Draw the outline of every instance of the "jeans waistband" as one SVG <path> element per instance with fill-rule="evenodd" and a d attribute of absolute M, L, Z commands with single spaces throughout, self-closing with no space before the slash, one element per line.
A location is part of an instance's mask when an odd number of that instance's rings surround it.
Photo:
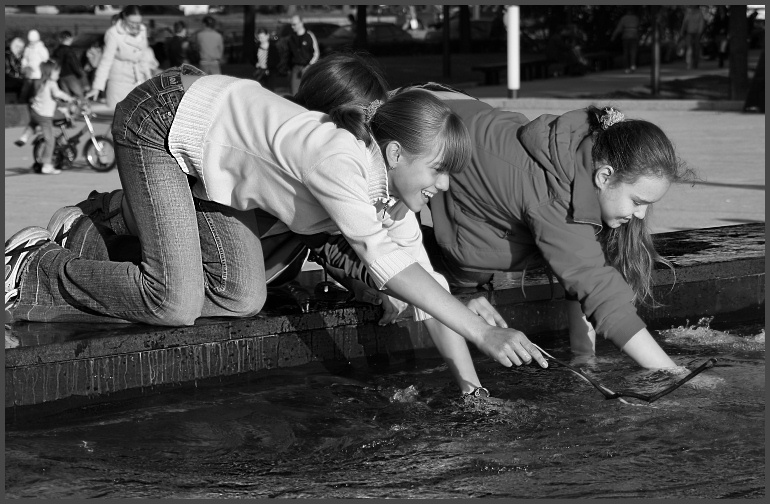
<path fill-rule="evenodd" d="M 180 91 L 184 94 L 184 89 L 181 77 L 183 75 L 206 75 L 206 73 L 191 65 L 187 64 L 183 64 L 178 67 L 173 67 L 163 71 L 159 76 L 160 78 L 160 90 L 164 92 L 169 91 Z"/>

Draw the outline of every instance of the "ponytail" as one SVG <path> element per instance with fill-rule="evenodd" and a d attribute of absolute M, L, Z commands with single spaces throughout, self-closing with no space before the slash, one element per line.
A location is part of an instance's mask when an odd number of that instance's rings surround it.
<path fill-rule="evenodd" d="M 634 184 L 641 176 L 664 178 L 674 184 L 696 179 L 695 174 L 677 158 L 673 145 L 660 128 L 648 121 L 625 119 L 619 111 L 610 107 L 600 109 L 591 105 L 587 110 L 590 133 L 593 137 L 592 157 L 595 164 L 608 164 L 614 168 L 612 185 L 623 183 Z M 607 261 L 620 272 L 635 294 L 634 302 L 648 306 L 658 306 L 652 294 L 652 272 L 656 262 L 673 269 L 671 263 L 657 253 L 647 222 L 652 210 L 650 205 L 645 219 L 632 218 L 630 222 L 615 228 L 604 226 L 598 237 Z"/>

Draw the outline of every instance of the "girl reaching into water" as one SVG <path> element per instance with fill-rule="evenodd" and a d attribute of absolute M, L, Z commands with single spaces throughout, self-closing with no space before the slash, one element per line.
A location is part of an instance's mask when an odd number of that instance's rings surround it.
<path fill-rule="evenodd" d="M 559 115 L 543 115 L 531 121 L 519 113 L 499 109 L 440 85 L 425 85 L 461 117 L 470 134 L 474 152 L 466 169 L 453 174 L 448 190 L 436 195 L 429 203 L 433 229 L 424 229 L 425 244 L 434 267 L 456 288 L 485 285 L 496 271 L 522 271 L 545 262 L 567 292 L 572 352 L 581 355 L 594 355 L 596 332 L 611 341 L 644 368 L 671 368 L 677 366 L 654 340 L 636 311 L 635 304 L 653 303 L 651 277 L 655 262 L 665 262 L 656 252 L 645 220 L 654 203 L 663 198 L 672 183 L 692 180 L 694 175 L 676 156 L 674 146 L 659 127 L 647 121 L 628 119 L 612 107 L 591 107 Z M 341 256 L 338 250 L 327 253 L 332 258 Z M 356 270 L 343 264 L 342 269 Z"/>
<path fill-rule="evenodd" d="M 185 65 L 166 71 L 138 86 L 117 107 L 112 129 L 123 192 L 136 224 L 142 257 L 140 264 L 83 258 L 52 240 L 49 230 L 27 227 L 6 241 L 6 307 L 15 319 L 34 321 L 96 321 L 121 320 L 171 326 L 191 324 L 201 316 L 248 316 L 260 312 L 266 293 L 261 246 L 253 209 L 261 209 L 275 216 L 297 234 L 339 233 L 351 244 L 379 289 L 385 287 L 417 308 L 418 318 L 435 318 L 448 335 L 457 335 L 443 352 L 459 352 L 461 366 L 471 365 L 463 337 L 505 366 L 536 360 L 546 368 L 545 359 L 521 332 L 488 324 L 451 295 L 430 266 L 415 215 L 430 199 L 448 187 L 450 173 L 465 167 L 471 150 L 466 128 L 441 101 L 422 90 L 403 92 L 389 100 L 383 87 L 378 98 L 343 104 L 326 114 L 312 111 L 269 92 L 255 81 L 219 75 L 206 76 L 193 67 Z M 479 389 L 478 379 L 463 367 L 456 369 L 464 392 Z M 126 222 L 114 221 L 110 223 L 120 235 Z M 222 260 L 207 262 L 202 258 L 222 256 Z M 323 87 L 308 92 L 333 92 Z"/>

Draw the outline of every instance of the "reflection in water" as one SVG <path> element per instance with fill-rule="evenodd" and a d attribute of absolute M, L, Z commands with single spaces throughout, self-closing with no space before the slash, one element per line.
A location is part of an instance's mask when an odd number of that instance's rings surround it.
<path fill-rule="evenodd" d="M 332 373 L 319 364 L 268 373 L 256 383 L 175 391 L 89 412 L 88 417 L 55 425 L 6 431 L 6 497 L 125 497 L 234 498 L 263 497 L 392 498 L 513 497 L 527 498 L 620 497 L 760 497 L 765 494 L 764 389 L 764 330 L 762 326 L 721 332 L 703 325 L 660 332 L 657 338 L 677 363 L 693 368 L 712 356 L 720 359 L 716 366 L 652 405 L 631 399 L 632 406 L 604 398 L 591 386 L 566 369 L 503 368 L 486 359 L 478 358 L 479 375 L 495 397 L 490 399 L 458 398 L 446 367 L 437 359 L 420 362 L 421 367 L 381 370 L 355 362 Z M 599 343 L 597 358 L 579 367 L 606 386 L 652 392 L 677 379 L 668 373 L 641 370 L 609 344 Z M 569 347 L 548 348 L 556 357 L 569 361 Z"/>

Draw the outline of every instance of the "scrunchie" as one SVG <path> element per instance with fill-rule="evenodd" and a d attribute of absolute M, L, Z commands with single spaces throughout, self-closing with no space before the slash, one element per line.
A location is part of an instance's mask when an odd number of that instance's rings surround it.
<path fill-rule="evenodd" d="M 364 110 L 365 117 L 364 118 L 365 124 L 370 123 L 377 110 L 383 103 L 380 99 L 376 99 L 369 104 Z"/>
<path fill-rule="evenodd" d="M 624 120 L 624 115 L 619 111 L 611 107 L 603 109 L 604 113 L 599 120 L 604 131 L 613 125 Z"/>

